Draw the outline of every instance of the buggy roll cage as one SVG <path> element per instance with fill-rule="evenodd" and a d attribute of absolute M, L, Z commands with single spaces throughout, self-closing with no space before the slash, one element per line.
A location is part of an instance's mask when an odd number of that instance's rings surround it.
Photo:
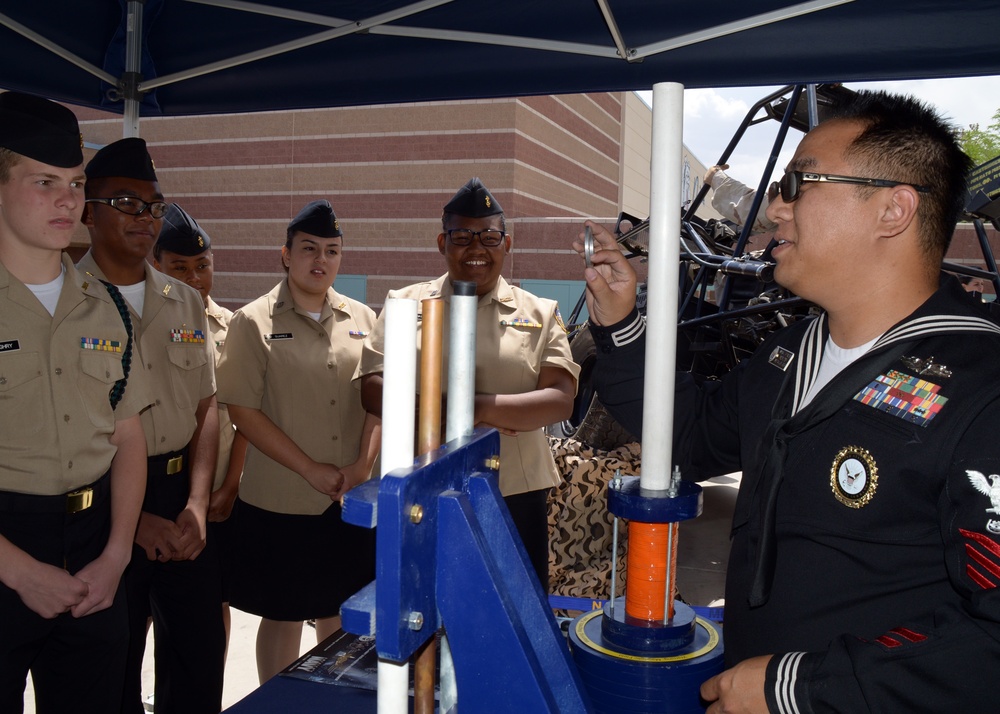
<path fill-rule="evenodd" d="M 853 95 L 853 91 L 839 84 L 813 85 L 787 85 L 762 98 L 751 107 L 715 164 L 726 164 L 750 127 L 772 120 L 780 123 L 762 176 L 756 189 L 749 214 L 734 241 L 730 228 L 715 221 L 704 221 L 695 215 L 707 196 L 711 186 L 704 184 L 682 215 L 679 235 L 681 260 L 697 268 L 686 285 L 682 282 L 679 303 L 678 330 L 690 330 L 724 321 L 808 308 L 809 302 L 780 289 L 767 299 L 747 301 L 735 293 L 739 285 L 755 280 L 764 288 L 772 283 L 774 264 L 769 258 L 771 244 L 759 258 L 746 253 L 748 242 L 781 149 L 791 128 L 806 132 L 827 117 L 837 104 Z M 967 214 L 974 227 L 986 269 L 943 261 L 942 271 L 989 280 L 1000 297 L 1000 276 L 982 219 L 992 219 L 998 230 L 1000 221 L 988 209 L 978 206 Z M 616 224 L 615 233 L 628 258 L 645 258 L 648 254 L 648 219 L 642 220 L 622 212 Z M 705 299 L 710 284 L 717 274 L 724 276 L 720 291 L 716 290 L 714 305 L 708 306 Z M 566 323 L 575 326 L 586 300 L 582 293 Z M 645 296 L 640 295 L 640 308 Z"/>

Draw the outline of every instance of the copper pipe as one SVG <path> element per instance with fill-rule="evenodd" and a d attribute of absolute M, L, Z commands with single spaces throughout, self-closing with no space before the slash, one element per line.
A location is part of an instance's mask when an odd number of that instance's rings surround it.
<path fill-rule="evenodd" d="M 423 454 L 438 448 L 441 443 L 441 428 L 442 374 L 444 301 L 439 299 L 422 300 L 421 347 L 418 424 L 418 454 Z"/>
<path fill-rule="evenodd" d="M 422 300 L 421 349 L 418 424 L 418 455 L 437 449 L 441 444 L 441 423 L 444 302 L 439 299 Z M 434 714 L 435 708 L 434 688 L 437 653 L 436 638 L 432 635 L 420 648 L 414 658 L 414 714 Z"/>

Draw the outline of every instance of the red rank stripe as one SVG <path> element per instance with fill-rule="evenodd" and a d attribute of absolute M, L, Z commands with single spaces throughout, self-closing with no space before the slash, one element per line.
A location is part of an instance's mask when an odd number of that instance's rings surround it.
<path fill-rule="evenodd" d="M 970 560 L 981 567 L 998 581 L 1000 581 L 1000 564 L 990 559 L 988 555 L 975 548 L 972 543 L 967 543 L 965 547 L 966 553 Z M 1000 557 L 1000 545 L 990 538 L 982 534 L 960 528 L 960 533 L 984 548 L 995 557 Z M 998 583 L 993 581 L 973 567 L 973 563 L 968 563 L 966 569 L 967 574 L 971 580 L 984 589 L 996 588 Z"/>
<path fill-rule="evenodd" d="M 959 532 L 964 536 L 974 541 L 990 552 L 999 559 L 1000 557 L 1000 544 L 991 538 L 983 534 L 965 529 L 959 529 Z"/>
<path fill-rule="evenodd" d="M 927 637 L 924 635 L 903 627 L 892 629 L 890 632 L 899 636 L 913 643 L 926 641 Z"/>

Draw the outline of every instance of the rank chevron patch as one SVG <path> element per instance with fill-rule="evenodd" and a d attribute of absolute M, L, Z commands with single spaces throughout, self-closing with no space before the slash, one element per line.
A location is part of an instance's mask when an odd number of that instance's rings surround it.
<path fill-rule="evenodd" d="M 971 581 L 983 589 L 992 589 L 1000 586 L 1000 543 L 983 534 L 963 529 L 959 529 L 960 534 L 966 538 L 965 548 L 967 559 L 966 574 Z"/>

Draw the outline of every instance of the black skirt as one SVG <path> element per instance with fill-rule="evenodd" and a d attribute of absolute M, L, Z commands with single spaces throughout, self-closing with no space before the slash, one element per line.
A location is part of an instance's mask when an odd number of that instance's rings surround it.
<path fill-rule="evenodd" d="M 342 522 L 340 503 L 333 503 L 323 514 L 316 516 L 281 514 L 256 507 L 237 499 L 238 507 L 232 556 L 231 606 L 270 620 L 299 621 L 337 616 L 342 602 L 373 580 L 375 575 L 375 531 Z"/>

